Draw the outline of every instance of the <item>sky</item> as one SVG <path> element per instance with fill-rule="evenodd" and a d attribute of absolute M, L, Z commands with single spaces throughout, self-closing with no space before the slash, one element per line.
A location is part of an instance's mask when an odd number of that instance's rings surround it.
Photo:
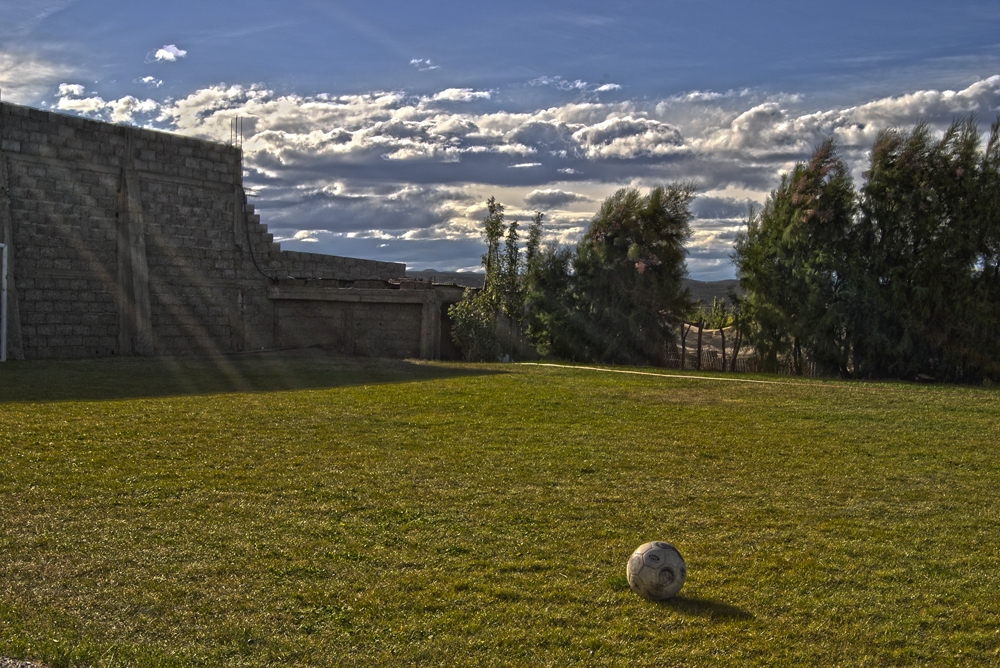
<path fill-rule="evenodd" d="M 752 203 L 761 203 L 789 169 L 832 135 L 861 186 L 870 148 L 879 130 L 926 121 L 940 132 L 955 119 L 974 113 L 985 131 L 1000 112 L 1000 3 L 981 1 L 712 2 L 625 0 L 617 2 L 415 2 L 288 0 L 277 2 L 0 0 L 0 94 L 6 102 L 228 142 L 233 118 L 243 118 L 244 181 L 256 209 L 284 249 L 405 262 L 409 269 L 478 271 L 484 247 L 481 224 L 490 195 L 505 205 L 508 219 L 526 223 L 536 210 L 544 213 L 548 243 L 575 244 L 604 200 L 617 189 L 691 181 L 697 188 L 687 262 L 692 279 L 732 279 L 731 247 Z"/>

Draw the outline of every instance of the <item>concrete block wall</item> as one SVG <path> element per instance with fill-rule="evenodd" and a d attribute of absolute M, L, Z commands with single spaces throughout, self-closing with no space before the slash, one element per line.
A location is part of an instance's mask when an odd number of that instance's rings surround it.
<path fill-rule="evenodd" d="M 165 353 L 181 353 L 193 350 L 223 352 L 242 349 L 234 320 L 241 288 L 250 289 L 261 280 L 249 274 L 243 266 L 240 248 L 235 244 L 233 191 L 232 184 L 221 188 L 208 184 L 196 185 L 144 178 L 141 182 L 141 196 L 149 277 L 150 319 L 154 350 Z"/>
<path fill-rule="evenodd" d="M 282 265 L 288 276 L 299 278 L 318 278 L 348 280 L 379 280 L 402 279 L 405 274 L 405 265 L 401 274 L 398 269 L 402 265 L 371 260 L 292 251 L 282 251 Z"/>
<path fill-rule="evenodd" d="M 383 303 L 304 301 L 289 300 L 278 302 L 278 320 L 277 344 L 283 347 L 296 347 L 321 346 L 349 355 L 404 358 L 421 357 L 421 329 L 424 305 L 417 303 Z"/>
<path fill-rule="evenodd" d="M 111 166 L 114 148 L 122 144 L 121 137 L 88 130 L 85 124 L 52 122 L 46 114 L 4 105 L 2 142 L 7 178 L 8 213 L 12 222 L 11 237 L 23 350 L 29 357 L 77 357 L 110 355 L 117 349 L 118 321 L 115 293 L 117 283 L 116 218 L 120 172 Z"/>
<path fill-rule="evenodd" d="M 0 102 L 0 241 L 11 246 L 13 316 L 7 332 L 16 327 L 14 356 L 68 358 L 143 353 L 163 354 L 231 352 L 275 346 L 281 312 L 268 295 L 268 285 L 289 276 L 344 281 L 401 279 L 406 273 L 402 264 L 282 251 L 243 193 L 241 153 L 234 147 L 165 133 L 109 124 Z M 379 348 L 410 351 L 410 343 Z"/>

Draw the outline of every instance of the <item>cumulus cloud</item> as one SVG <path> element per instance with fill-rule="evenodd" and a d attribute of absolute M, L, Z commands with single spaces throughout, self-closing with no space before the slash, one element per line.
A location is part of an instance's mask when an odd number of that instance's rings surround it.
<path fill-rule="evenodd" d="M 868 148 L 882 128 L 898 126 L 907 126 L 919 121 L 926 121 L 939 126 L 947 124 L 957 116 L 978 112 L 988 114 L 997 110 L 1000 97 L 1000 74 L 975 83 L 960 91 L 919 91 L 899 96 L 884 98 L 848 108 L 799 113 L 793 106 L 771 101 L 759 104 L 738 114 L 725 126 L 708 133 L 696 143 L 698 149 L 708 152 L 735 152 L 750 156 L 773 154 L 800 155 L 807 152 L 825 137 L 835 136 L 844 148 Z"/>
<path fill-rule="evenodd" d="M 314 243 L 318 243 L 320 235 L 331 234 L 328 230 L 320 230 L 307 229 L 295 231 L 291 236 L 286 237 L 278 235 L 274 237 L 274 241 L 279 242 L 291 242 Z"/>
<path fill-rule="evenodd" d="M 573 244 L 587 226 L 590 217 L 567 218 L 559 208 L 599 200 L 623 184 L 645 187 L 672 180 L 694 180 L 703 190 L 743 192 L 739 197 L 700 197 L 694 204 L 696 234 L 690 240 L 691 266 L 705 272 L 722 271 L 750 199 L 759 202 L 796 160 L 804 159 L 824 137 L 836 136 L 852 166 L 861 165 L 878 130 L 890 126 L 908 126 L 921 119 L 943 127 L 956 115 L 971 112 L 987 115 L 1000 106 L 1000 76 L 982 80 L 960 91 L 921 91 L 838 109 L 807 109 L 799 96 L 738 90 L 722 92 L 696 91 L 658 101 L 574 101 L 535 110 L 510 111 L 490 92 L 455 87 L 422 97 L 391 91 L 356 95 L 282 96 L 260 87 L 215 86 L 161 106 L 160 121 L 187 134 L 225 140 L 233 116 L 246 118 L 247 138 L 244 149 L 251 180 L 268 185 L 262 197 L 269 197 L 278 220 L 298 221 L 286 233 L 291 243 L 328 244 L 332 238 L 313 233 L 318 229 L 340 229 L 341 221 L 350 221 L 353 242 L 386 234 L 380 241 L 398 249 L 408 243 L 450 243 L 479 239 L 481 201 L 498 191 L 509 193 L 502 201 L 550 210 L 551 239 Z M 576 91 L 585 87 L 582 82 L 550 79 L 534 83 Z M 101 104 L 81 95 L 76 105 Z M 554 187 L 569 180 L 578 186 L 570 190 Z M 388 190 L 371 189 L 374 183 L 395 184 Z"/>
<path fill-rule="evenodd" d="M 545 209 L 552 209 L 561 207 L 574 202 L 589 202 L 594 201 L 590 197 L 578 193 L 565 191 L 557 189 L 545 188 L 547 189 L 534 189 L 523 198 L 526 205 Z"/>
<path fill-rule="evenodd" d="M 146 85 L 151 88 L 156 88 L 160 87 L 163 83 L 163 81 L 152 76 L 147 76 L 134 80 L 134 83 L 141 83 Z"/>
<path fill-rule="evenodd" d="M 492 94 L 488 91 L 476 91 L 466 88 L 450 88 L 436 94 L 429 98 L 432 101 L 442 101 L 469 102 L 477 100 L 489 100 Z"/>
<path fill-rule="evenodd" d="M 158 107 L 157 103 L 150 99 L 140 100 L 132 96 L 124 96 L 126 97 L 111 101 L 106 104 L 111 120 L 119 123 L 132 122 L 134 114 L 143 113 L 147 114 L 156 111 Z"/>
<path fill-rule="evenodd" d="M 61 83 L 58 87 L 58 96 L 81 97 L 85 95 L 86 91 L 84 86 L 79 84 L 73 84 Z"/>
<path fill-rule="evenodd" d="M 152 57 L 155 61 L 161 61 L 174 62 L 187 55 L 187 51 L 180 49 L 174 44 L 168 44 L 155 51 Z"/>
<path fill-rule="evenodd" d="M 158 103 L 150 99 L 141 100 L 130 95 L 116 100 L 106 101 L 98 95 L 92 95 L 86 98 L 86 89 L 83 85 L 62 83 L 58 88 L 59 99 L 54 106 L 57 110 L 72 111 L 80 114 L 93 116 L 116 123 L 128 123 L 133 121 L 136 114 L 151 114 L 158 111 L 160 107 Z"/>
<path fill-rule="evenodd" d="M 584 150 L 587 156 L 593 158 L 631 158 L 654 155 L 664 155 L 675 151 L 683 145 L 683 137 L 677 128 L 659 121 L 640 117 L 627 116 L 623 118 L 611 118 L 588 127 L 582 128 L 574 133 L 573 137 Z"/>
<path fill-rule="evenodd" d="M 989 118 L 1000 108 L 1000 76 L 993 76 L 956 91 L 918 91 L 833 109 L 808 108 L 801 96 L 738 90 L 722 92 L 698 91 L 659 100 L 625 100 L 610 102 L 580 98 L 576 81 L 562 80 L 568 101 L 543 108 L 510 110 L 501 95 L 469 88 L 449 88 L 423 96 L 387 90 L 353 95 L 281 95 L 260 86 L 208 86 L 179 99 L 160 102 L 131 96 L 108 101 L 73 82 L 60 86 L 57 108 L 121 122 L 142 122 L 203 138 L 228 142 L 232 118 L 244 118 L 244 151 L 248 185 L 257 188 L 259 208 L 282 242 L 336 253 L 332 243 L 376 253 L 410 253 L 418 243 L 425 253 L 435 243 L 476 250 L 450 267 L 474 265 L 479 253 L 483 200 L 494 194 L 514 213 L 529 215 L 534 208 L 548 210 L 549 240 L 574 244 L 589 224 L 589 216 L 564 210 L 599 201 L 622 185 L 648 187 L 673 180 L 692 181 L 710 195 L 694 200 L 695 232 L 689 245 L 691 271 L 722 272 L 750 200 L 760 202 L 795 161 L 805 159 L 824 137 L 836 137 L 853 170 L 860 174 L 873 139 L 881 129 L 926 120 L 940 130 L 956 116 L 974 112 Z M 376 241 L 388 247 L 355 245 Z"/>

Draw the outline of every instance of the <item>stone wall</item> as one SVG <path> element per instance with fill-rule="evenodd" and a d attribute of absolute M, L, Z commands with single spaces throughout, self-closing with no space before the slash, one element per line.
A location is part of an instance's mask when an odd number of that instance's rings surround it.
<path fill-rule="evenodd" d="M 427 339 L 442 327 L 429 324 L 430 314 L 438 320 L 441 300 L 433 289 L 399 301 L 405 266 L 400 264 L 280 250 L 243 192 L 241 153 L 234 147 L 170 134 L 110 124 L 3 103 L 0 107 L 0 240 L 9 246 L 9 304 L 8 341 L 11 357 L 64 358 L 143 354 L 221 353 L 288 345 L 324 343 L 323 331 L 333 346 L 356 354 L 433 355 L 441 346 Z M 307 294 L 340 294 L 322 300 L 295 297 L 298 284 L 290 279 L 312 279 Z M 360 289 L 367 292 L 363 306 L 347 306 Z M 286 282 L 279 299 L 273 287 Z"/>

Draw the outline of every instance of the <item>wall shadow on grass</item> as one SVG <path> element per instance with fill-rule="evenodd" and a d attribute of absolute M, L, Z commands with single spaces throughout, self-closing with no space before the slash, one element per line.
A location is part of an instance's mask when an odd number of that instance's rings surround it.
<path fill-rule="evenodd" d="M 207 357 L 110 358 L 85 360 L 44 360 L 8 362 L 0 365 L 0 402 L 105 400 L 246 392 L 266 392 L 343 387 L 353 385 L 414 382 L 462 376 L 493 375 L 504 370 L 452 364 L 427 364 L 414 361 L 343 356 L 313 348 L 309 349 Z"/>
<path fill-rule="evenodd" d="M 756 618 L 751 612 L 724 602 L 694 597 L 688 597 L 679 595 L 671 599 L 658 603 L 661 607 L 673 610 L 684 615 L 710 618 L 716 620 L 737 621 L 744 621 Z"/>

